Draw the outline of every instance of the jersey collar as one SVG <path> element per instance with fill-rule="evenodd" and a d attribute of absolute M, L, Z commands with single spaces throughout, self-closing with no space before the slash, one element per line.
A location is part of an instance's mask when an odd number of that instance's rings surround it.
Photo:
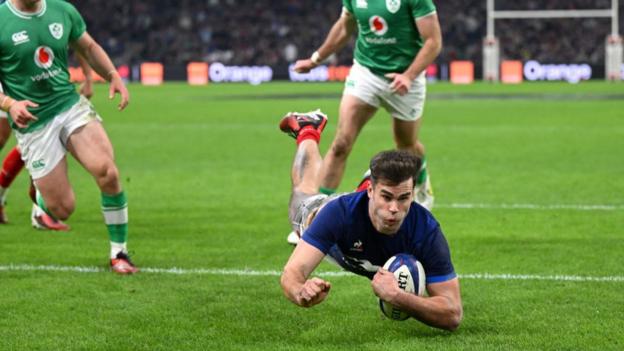
<path fill-rule="evenodd" d="M 12 0 L 7 0 L 6 2 L 8 7 L 12 13 L 18 17 L 25 19 L 30 19 L 33 17 L 40 17 L 46 12 L 47 6 L 46 0 L 42 0 L 41 3 L 41 7 L 39 11 L 35 13 L 24 12 L 19 10 L 13 5 Z"/>

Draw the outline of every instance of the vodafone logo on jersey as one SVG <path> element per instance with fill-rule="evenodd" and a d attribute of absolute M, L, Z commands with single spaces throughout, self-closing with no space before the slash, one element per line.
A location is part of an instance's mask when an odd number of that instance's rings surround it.
<path fill-rule="evenodd" d="M 374 16 L 373 16 L 369 19 L 369 23 L 371 31 L 378 36 L 382 36 L 383 35 L 388 31 L 388 27 L 387 23 L 384 18 L 376 15 Z"/>
<path fill-rule="evenodd" d="M 54 54 L 51 48 L 44 46 L 40 46 L 35 50 L 34 59 L 37 66 L 43 69 L 47 69 L 51 67 L 54 60 Z"/>

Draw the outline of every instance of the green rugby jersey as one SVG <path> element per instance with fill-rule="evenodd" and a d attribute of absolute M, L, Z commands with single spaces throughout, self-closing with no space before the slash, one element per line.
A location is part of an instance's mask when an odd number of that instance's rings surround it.
<path fill-rule="evenodd" d="M 29 109 L 39 120 L 20 130 L 9 117 L 11 127 L 24 133 L 39 129 L 60 113 L 67 110 L 78 101 L 79 96 L 70 80 L 67 60 L 69 43 L 78 39 L 86 30 L 85 22 L 73 5 L 61 0 L 41 0 L 41 10 L 37 13 L 25 13 L 17 10 L 9 0 L 0 6 L 0 81 L 7 95 L 17 100 L 30 100 L 40 105 Z"/>
<path fill-rule="evenodd" d="M 405 71 L 412 62 L 423 45 L 423 41 L 415 23 L 416 19 L 432 14 L 437 10 L 431 0 L 343 0 L 343 5 L 349 13 L 353 15 L 357 22 L 358 30 L 354 59 L 359 63 L 379 75 L 392 72 L 401 73 Z"/>

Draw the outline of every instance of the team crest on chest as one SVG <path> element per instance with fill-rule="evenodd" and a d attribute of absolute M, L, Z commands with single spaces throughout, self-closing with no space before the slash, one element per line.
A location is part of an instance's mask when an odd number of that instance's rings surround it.
<path fill-rule="evenodd" d="M 59 38 L 60 40 L 63 35 L 63 25 L 60 23 L 53 23 L 49 25 L 49 29 L 51 34 L 54 38 L 58 40 Z"/>
<path fill-rule="evenodd" d="M 364 250 L 363 244 L 361 240 L 357 240 L 357 241 L 353 243 L 352 248 L 351 246 L 350 251 L 361 252 L 365 251 Z"/>
<path fill-rule="evenodd" d="M 386 6 L 389 12 L 393 14 L 397 12 L 400 8 L 401 2 L 400 0 L 386 0 Z"/>

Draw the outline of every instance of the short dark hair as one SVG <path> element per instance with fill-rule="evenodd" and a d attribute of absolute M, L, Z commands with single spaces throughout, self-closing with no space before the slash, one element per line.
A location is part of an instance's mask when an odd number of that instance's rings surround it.
<path fill-rule="evenodd" d="M 392 185 L 397 185 L 411 178 L 415 181 L 422 164 L 422 159 L 410 152 L 401 150 L 390 150 L 380 152 L 372 158 L 370 162 L 371 178 L 372 183 L 375 184 L 382 180 Z"/>

